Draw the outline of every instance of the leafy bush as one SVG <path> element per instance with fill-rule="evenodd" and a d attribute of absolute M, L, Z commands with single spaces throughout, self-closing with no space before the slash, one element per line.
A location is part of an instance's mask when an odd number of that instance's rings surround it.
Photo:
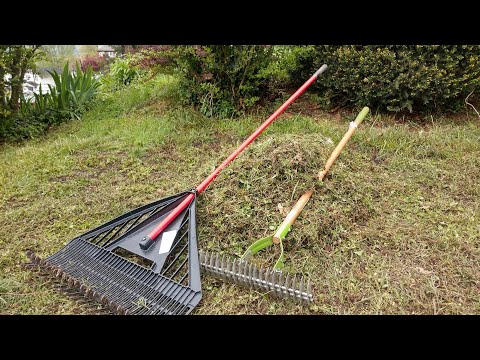
<path fill-rule="evenodd" d="M 419 45 L 381 46 L 305 46 L 295 47 L 285 52 L 284 65 L 288 69 L 293 83 L 302 83 L 323 63 L 328 64 L 329 68 L 315 85 L 320 92 L 322 102 L 328 107 L 348 105 L 361 106 L 366 105 L 391 112 L 456 110 L 463 105 L 465 97 L 480 84 L 480 46 L 441 45 L 423 46 Z"/>
<path fill-rule="evenodd" d="M 35 103 L 43 101 L 42 96 L 47 97 L 48 106 L 56 110 L 60 113 L 67 114 L 71 117 L 79 118 L 80 114 L 84 111 L 86 106 L 96 94 L 99 82 L 93 75 L 93 71 L 90 66 L 84 73 L 77 61 L 76 66 L 76 72 L 73 73 L 68 70 L 68 63 L 66 64 L 62 73 L 50 72 L 55 84 L 55 88 L 49 85 L 50 93 L 40 95 L 35 97 Z"/>
<path fill-rule="evenodd" d="M 174 64 L 174 58 L 176 54 L 175 46 L 167 45 L 140 45 L 129 51 L 128 55 L 129 63 L 141 69 L 148 70 L 153 73 L 157 73 L 161 70 L 163 70 Z"/>
<path fill-rule="evenodd" d="M 238 45 L 234 46 L 224 45 L 213 45 L 211 46 L 183 46 L 177 48 L 177 65 L 181 74 L 180 93 L 185 100 L 200 107 L 200 111 L 207 116 L 226 116 L 235 115 L 244 111 L 256 103 L 265 92 L 267 85 L 268 73 L 264 71 L 268 66 L 272 58 L 272 47 L 256 45 Z"/>
<path fill-rule="evenodd" d="M 128 59 L 118 58 L 110 65 L 110 76 L 113 80 L 116 85 L 124 86 L 130 84 L 133 80 L 139 76 L 139 71 L 135 65 L 129 63 L 131 62 Z"/>
<path fill-rule="evenodd" d="M 93 54 L 95 55 L 88 55 L 84 56 L 81 60 L 81 67 L 82 71 L 87 71 L 87 70 L 90 66 L 94 72 L 97 72 L 103 69 L 107 62 L 105 58 L 97 54 Z"/>
<path fill-rule="evenodd" d="M 0 119 L 0 138 L 14 140 L 19 140 L 24 138 L 37 136 L 45 131 L 49 126 L 60 122 L 69 118 L 75 118 L 79 119 L 81 115 L 95 96 L 100 83 L 93 75 L 91 66 L 85 72 L 81 71 L 80 63 L 76 62 L 76 73 L 69 72 L 69 64 L 66 62 L 63 72 L 59 74 L 55 71 L 50 73 L 55 83 L 55 87 L 49 86 L 50 93 L 44 93 L 34 94 L 33 98 L 25 99 L 21 99 L 19 112 L 15 115 L 4 119 Z"/>

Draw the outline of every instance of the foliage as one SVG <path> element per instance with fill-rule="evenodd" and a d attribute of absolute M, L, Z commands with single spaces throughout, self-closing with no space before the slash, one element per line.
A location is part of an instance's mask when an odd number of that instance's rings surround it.
<path fill-rule="evenodd" d="M 170 45 L 141 45 L 129 50 L 128 57 L 131 65 L 135 66 L 141 69 L 149 70 L 153 74 L 157 73 L 161 70 L 164 70 L 168 67 L 174 64 L 174 59 L 177 54 L 175 47 Z"/>
<path fill-rule="evenodd" d="M 267 68 L 272 58 L 272 47 L 257 45 L 210 45 L 208 46 L 186 46 L 178 47 L 177 65 L 182 77 L 180 84 L 182 97 L 188 102 L 199 106 L 202 113 L 208 116 L 229 116 L 242 113 L 256 103 L 266 91 L 268 75 L 263 70 Z"/>
<path fill-rule="evenodd" d="M 480 84 L 480 46 L 468 45 L 439 45 L 425 46 L 421 45 L 367 46 L 347 45 L 349 46 L 303 46 L 295 47 L 285 52 L 284 65 L 288 70 L 294 83 L 304 82 L 322 63 L 328 64 L 329 68 L 316 85 L 321 95 L 321 101 L 328 107 L 348 105 L 361 106 L 368 105 L 379 110 L 394 112 L 414 111 L 421 112 L 425 111 L 458 110 L 464 103 L 464 98 Z"/>
<path fill-rule="evenodd" d="M 93 54 L 91 55 L 85 55 L 85 56 L 81 58 L 81 67 L 82 71 L 87 71 L 88 68 L 91 67 L 93 71 L 97 72 L 103 69 L 107 62 L 105 58 L 97 54 Z"/>
<path fill-rule="evenodd" d="M 79 48 L 79 55 L 82 57 L 94 55 L 98 55 L 98 46 L 96 45 L 80 45 Z"/>
<path fill-rule="evenodd" d="M 55 83 L 55 87 L 49 86 L 50 93 L 43 93 L 41 89 L 39 94 L 34 94 L 35 97 L 27 99 L 21 98 L 20 112 L 15 116 L 11 117 L 0 126 L 0 138 L 7 138 L 11 140 L 17 140 L 28 137 L 33 137 L 42 133 L 50 126 L 70 118 L 74 118 L 79 119 L 82 113 L 87 109 L 89 104 L 95 96 L 100 83 L 93 75 L 91 66 L 84 72 L 82 71 L 79 62 L 76 63 L 76 69 L 75 73 L 69 72 L 69 63 L 67 62 L 64 66 L 63 72 L 59 74 L 55 71 L 50 73 Z"/>
<path fill-rule="evenodd" d="M 130 63 L 129 59 L 117 58 L 114 62 L 110 64 L 110 76 L 115 84 L 119 86 L 129 85 L 139 74 L 138 68 Z"/>
<path fill-rule="evenodd" d="M 61 71 L 61 70 L 66 62 L 74 63 L 75 55 L 75 45 L 43 45 L 42 48 L 45 54 L 45 58 L 37 64 L 38 66 L 43 68 L 57 71 Z"/>
<path fill-rule="evenodd" d="M 17 114 L 19 106 L 20 100 L 23 94 L 23 88 L 24 78 L 27 71 L 35 69 L 35 62 L 44 54 L 39 50 L 41 45 L 0 45 L 0 116 L 6 117 Z M 6 82 L 5 77 L 8 73 L 11 76 Z"/>

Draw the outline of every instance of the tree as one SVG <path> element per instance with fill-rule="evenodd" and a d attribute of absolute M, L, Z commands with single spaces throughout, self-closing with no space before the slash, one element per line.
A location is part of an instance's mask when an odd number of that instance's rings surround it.
<path fill-rule="evenodd" d="M 43 61 L 41 65 L 44 67 L 50 67 L 55 70 L 60 72 L 64 65 L 67 61 L 71 64 L 75 63 L 74 59 L 75 57 L 75 45 L 44 45 L 43 50 L 45 54 L 45 61 Z"/>
<path fill-rule="evenodd" d="M 81 57 L 92 56 L 97 55 L 98 53 L 97 49 L 98 49 L 97 45 L 80 45 L 79 48 L 79 53 Z"/>
<path fill-rule="evenodd" d="M 23 94 L 23 86 L 25 74 L 28 70 L 33 70 L 35 67 L 35 61 L 43 54 L 39 49 L 41 45 L 0 45 L 0 109 L 1 113 L 6 113 L 10 110 L 14 115 L 18 111 L 20 98 Z M 11 75 L 10 79 L 6 81 L 4 79 L 7 74 Z M 6 90 L 9 85 L 10 91 L 8 95 Z"/>

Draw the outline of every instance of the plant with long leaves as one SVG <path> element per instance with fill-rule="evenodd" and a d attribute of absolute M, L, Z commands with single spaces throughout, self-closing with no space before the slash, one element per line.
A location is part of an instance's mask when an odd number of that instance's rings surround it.
<path fill-rule="evenodd" d="M 95 95 L 100 84 L 98 80 L 93 75 L 93 71 L 90 66 L 85 72 L 81 69 L 80 65 L 77 61 L 75 74 L 69 71 L 69 65 L 67 61 L 63 70 L 60 74 L 55 71 L 49 72 L 55 82 L 55 87 L 48 85 L 50 92 L 48 96 L 49 105 L 60 112 L 67 113 L 74 117 L 78 118 L 84 107 Z"/>

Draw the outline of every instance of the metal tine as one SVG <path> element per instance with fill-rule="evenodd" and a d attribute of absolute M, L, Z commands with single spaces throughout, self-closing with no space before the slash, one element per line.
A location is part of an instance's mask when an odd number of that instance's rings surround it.
<path fill-rule="evenodd" d="M 270 275 L 270 282 L 269 287 L 271 291 L 276 292 L 275 281 L 276 283 L 276 277 L 277 273 L 273 269 L 269 269 Z"/>
<path fill-rule="evenodd" d="M 214 252 L 210 253 L 210 257 L 209 261 L 210 259 L 209 263 L 210 267 L 213 267 L 214 265 L 214 253 L 212 253 Z"/>
<path fill-rule="evenodd" d="M 265 275 L 263 267 L 261 267 L 258 269 L 259 275 L 258 280 L 257 285 L 258 283 L 258 288 L 262 291 L 263 291 L 265 287 L 264 288 Z"/>
<path fill-rule="evenodd" d="M 224 273 L 223 269 L 225 269 L 226 262 L 225 258 L 227 257 L 224 255 L 223 254 L 221 261 L 221 267 L 222 271 L 219 272 L 219 273 L 221 276 L 221 278 L 226 279 L 225 272 Z"/>
<path fill-rule="evenodd" d="M 292 294 L 291 294 L 295 299 L 296 295 L 296 289 L 297 275 L 295 274 L 292 280 L 292 286 L 291 284 Z"/>
<path fill-rule="evenodd" d="M 218 252 L 216 253 L 215 262 L 215 269 L 218 269 L 220 265 L 220 256 Z"/>
<path fill-rule="evenodd" d="M 204 254 L 204 263 L 208 268 L 209 258 L 209 251 L 207 250 Z"/>
<path fill-rule="evenodd" d="M 243 283 L 245 278 L 244 275 L 244 262 L 240 260 L 237 262 L 238 268 L 237 272 L 238 278 L 239 283 Z"/>
<path fill-rule="evenodd" d="M 253 272 L 254 266 L 251 262 L 248 266 L 248 281 L 249 285 L 253 285 L 254 284 L 253 279 Z"/>
<path fill-rule="evenodd" d="M 291 274 L 287 273 L 284 285 L 285 286 L 284 295 L 287 296 L 289 295 L 290 275 Z"/>
<path fill-rule="evenodd" d="M 283 297 L 283 288 L 282 290 L 284 279 L 283 274 L 280 270 L 278 278 L 278 282 L 277 293 L 279 297 Z"/>
<path fill-rule="evenodd" d="M 238 279 L 236 267 L 237 262 L 235 261 L 237 260 L 235 257 L 232 263 L 232 270 L 231 268 L 232 274 L 232 278 L 235 283 L 238 283 Z"/>
<path fill-rule="evenodd" d="M 303 298 L 304 288 L 304 278 L 302 275 L 300 282 L 299 288 L 300 294 L 300 300 L 304 299 Z"/>
<path fill-rule="evenodd" d="M 312 286 L 310 278 L 309 278 L 307 282 L 307 293 L 310 295 L 312 295 Z"/>
<path fill-rule="evenodd" d="M 235 282 L 233 271 L 234 271 L 234 263 L 232 258 L 229 258 L 228 261 L 227 269 L 228 269 L 227 275 L 229 280 Z"/>
<path fill-rule="evenodd" d="M 252 281 L 253 287 L 257 289 L 258 287 L 257 281 L 256 280 L 258 277 L 258 270 L 256 266 L 257 265 L 252 264 L 253 270 L 252 277 Z"/>

